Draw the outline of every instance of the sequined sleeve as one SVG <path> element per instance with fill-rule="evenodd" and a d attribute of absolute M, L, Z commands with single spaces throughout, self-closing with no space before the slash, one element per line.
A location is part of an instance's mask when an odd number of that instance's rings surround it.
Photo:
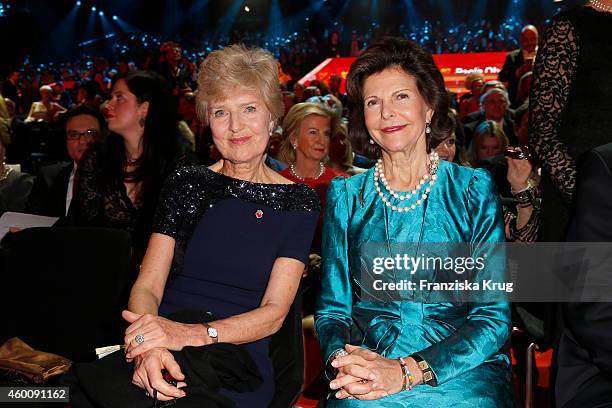
<path fill-rule="evenodd" d="M 152 230 L 152 232 L 159 233 L 177 239 L 181 228 L 181 224 L 184 218 L 186 197 L 190 185 L 187 181 L 185 175 L 184 168 L 180 168 L 170 175 L 165 182 L 161 192 Z"/>
<path fill-rule="evenodd" d="M 579 50 L 578 37 L 571 22 L 563 18 L 556 18 L 547 29 L 543 42 L 539 48 L 533 74 L 533 83 L 530 97 L 529 142 L 532 149 L 542 164 L 543 170 L 547 172 L 566 203 L 570 203 L 575 189 L 576 177 L 576 167 L 574 159 L 570 156 L 566 145 L 560 138 L 559 134 L 561 119 L 567 105 L 577 67 L 577 61 Z"/>

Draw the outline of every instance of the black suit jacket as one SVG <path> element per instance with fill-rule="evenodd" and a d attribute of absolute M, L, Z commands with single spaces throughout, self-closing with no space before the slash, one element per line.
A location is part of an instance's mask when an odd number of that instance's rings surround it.
<path fill-rule="evenodd" d="M 64 217 L 66 214 L 66 197 L 70 175 L 75 164 L 72 161 L 67 163 L 60 163 L 42 167 L 37 176 L 28 204 L 28 211 L 35 214 L 58 217 Z"/>
<path fill-rule="evenodd" d="M 515 104 L 518 89 L 518 85 L 520 78 L 516 78 L 516 70 L 524 64 L 525 62 L 522 49 L 518 49 L 508 53 L 501 71 L 499 72 L 498 77 L 500 81 L 508 83 L 508 93 L 511 103 Z"/>
<path fill-rule="evenodd" d="M 557 407 L 562 408 L 578 407 L 582 408 L 595 407 L 612 407 L 612 303 L 572 303 L 564 305 L 564 319 L 566 325 L 559 344 L 558 371 L 556 383 L 556 397 Z M 612 242 L 612 144 L 606 144 L 584 154 L 579 167 L 577 192 L 574 211 L 568 232 L 568 241 L 579 242 Z"/>

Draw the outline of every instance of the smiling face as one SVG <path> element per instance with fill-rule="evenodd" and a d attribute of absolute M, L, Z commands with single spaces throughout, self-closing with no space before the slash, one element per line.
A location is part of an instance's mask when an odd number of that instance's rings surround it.
<path fill-rule="evenodd" d="M 425 126 L 427 122 L 431 121 L 434 112 L 427 104 L 418 90 L 415 78 L 399 69 L 388 69 L 372 75 L 365 79 L 363 88 L 364 102 L 364 114 L 366 127 L 371 137 L 382 149 L 388 153 L 408 151 L 421 144 L 424 152 L 426 148 Z"/>
<path fill-rule="evenodd" d="M 330 118 L 317 115 L 308 115 L 301 122 L 297 133 L 291 140 L 293 145 L 296 146 L 296 162 L 304 159 L 322 162 L 328 154 L 331 132 L 331 127 Z"/>
<path fill-rule="evenodd" d="M 247 163 L 262 159 L 268 145 L 270 131 L 274 126 L 271 115 L 259 93 L 245 87 L 237 87 L 227 94 L 233 96 L 223 100 L 210 101 L 208 108 L 209 121 L 214 143 L 224 159 L 228 160 L 234 163 Z"/>
<path fill-rule="evenodd" d="M 113 88 L 111 100 L 106 104 L 106 116 L 108 123 L 108 128 L 112 131 L 124 136 L 127 132 L 142 131 L 139 123 L 141 118 L 146 118 L 149 102 L 138 103 L 137 98 L 129 89 L 125 80 L 120 78 Z"/>

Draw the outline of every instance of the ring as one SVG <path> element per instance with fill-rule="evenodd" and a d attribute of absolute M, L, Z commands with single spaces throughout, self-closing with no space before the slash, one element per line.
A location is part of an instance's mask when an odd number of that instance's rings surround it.
<path fill-rule="evenodd" d="M 363 379 L 359 381 L 361 384 L 365 384 L 369 382 L 368 381 L 367 379 Z"/>
<path fill-rule="evenodd" d="M 134 339 L 137 344 L 140 344 L 144 342 L 145 340 L 144 336 L 141 334 L 138 335 L 134 338 L 136 339 Z"/>

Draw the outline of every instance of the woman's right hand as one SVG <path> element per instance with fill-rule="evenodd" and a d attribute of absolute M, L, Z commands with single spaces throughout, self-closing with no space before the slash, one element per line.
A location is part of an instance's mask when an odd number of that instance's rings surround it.
<path fill-rule="evenodd" d="M 185 392 L 180 389 L 187 384 L 183 381 L 185 377 L 181 371 L 180 367 L 172 355 L 167 349 L 159 348 L 154 348 L 134 358 L 134 370 L 132 379 L 132 383 L 146 390 L 148 394 L 152 397 L 156 396 L 159 401 L 166 401 L 175 398 L 180 398 L 186 396 Z M 171 376 L 178 382 L 176 387 L 171 385 L 162 377 L 162 369 L 166 369 Z"/>

